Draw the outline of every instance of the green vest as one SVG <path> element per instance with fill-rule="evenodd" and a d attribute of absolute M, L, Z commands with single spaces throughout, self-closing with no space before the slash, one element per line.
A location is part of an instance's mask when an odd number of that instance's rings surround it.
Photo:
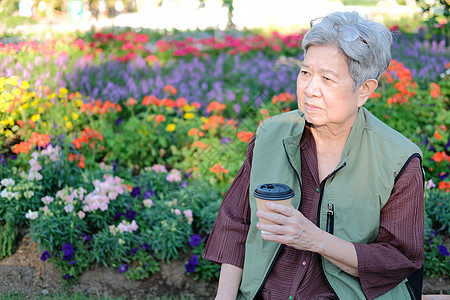
<path fill-rule="evenodd" d="M 364 108 L 360 108 L 342 154 L 341 160 L 334 174 L 327 179 L 324 186 L 319 215 L 319 227 L 325 231 L 327 215 L 327 207 L 329 203 L 334 204 L 334 235 L 348 241 L 358 243 L 369 243 L 375 241 L 379 231 L 380 213 L 389 198 L 397 176 L 407 161 L 416 155 L 421 155 L 420 149 L 406 138 L 380 121 Z M 305 119 L 300 111 L 296 110 L 267 119 L 257 128 L 250 182 L 251 223 L 247 238 L 244 268 L 238 299 L 253 299 L 262 287 L 279 252 L 280 244 L 263 240 L 257 227 L 256 204 L 253 192 L 258 185 L 265 183 L 282 183 L 292 187 L 296 194 L 291 204 L 298 209 L 301 201 L 301 177 L 300 142 L 305 123 Z M 323 272 L 331 286 L 340 299 L 365 299 L 360 284 L 352 277 L 322 257 Z M 405 284 L 406 280 L 378 299 L 410 299 L 410 295 Z"/>

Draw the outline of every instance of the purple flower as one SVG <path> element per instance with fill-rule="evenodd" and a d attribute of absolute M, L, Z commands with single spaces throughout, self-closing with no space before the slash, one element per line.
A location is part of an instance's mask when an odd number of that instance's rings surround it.
<path fill-rule="evenodd" d="M 64 276 L 63 274 L 63 279 L 65 280 L 69 280 L 74 278 L 74 276 L 69 274 L 65 274 Z"/>
<path fill-rule="evenodd" d="M 120 125 L 123 121 L 123 120 L 122 116 L 119 116 L 119 117 L 115 122 L 116 125 Z"/>
<path fill-rule="evenodd" d="M 76 264 L 76 260 L 71 260 L 73 261 L 68 261 L 68 264 L 72 265 Z"/>
<path fill-rule="evenodd" d="M 74 249 L 72 245 L 69 243 L 66 244 L 62 246 L 62 250 L 65 255 L 70 255 L 74 253 Z"/>
<path fill-rule="evenodd" d="M 128 265 L 126 264 L 122 264 L 118 269 L 119 272 L 122 273 L 128 272 Z"/>
<path fill-rule="evenodd" d="M 48 252 L 47 250 L 45 251 L 41 254 L 41 259 L 42 261 L 46 261 L 50 256 L 49 250 Z"/>
<path fill-rule="evenodd" d="M 136 198 L 139 196 L 140 196 L 141 192 L 141 190 L 139 186 L 137 186 L 133 188 L 131 193 L 131 197 L 132 196 Z"/>
<path fill-rule="evenodd" d="M 188 184 L 188 182 L 187 181 L 184 181 L 180 184 L 180 188 L 186 188 Z"/>
<path fill-rule="evenodd" d="M 191 273 L 195 272 L 196 266 L 197 266 L 199 261 L 198 260 L 198 255 L 193 255 L 190 259 L 187 265 L 186 263 L 185 266 L 186 272 Z"/>
<path fill-rule="evenodd" d="M 10 157 L 11 160 L 16 160 L 17 159 L 17 155 L 16 154 L 12 154 Z"/>
<path fill-rule="evenodd" d="M 153 190 L 146 190 L 148 191 L 144 192 L 143 197 L 145 199 L 147 199 L 156 194 L 155 193 Z"/>
<path fill-rule="evenodd" d="M 443 245 L 439 245 L 438 247 L 439 249 L 438 253 L 447 257 L 450 255 L 448 249 L 444 246 Z"/>
<path fill-rule="evenodd" d="M 189 244 L 193 247 L 197 247 L 201 242 L 201 237 L 197 234 L 193 235 L 190 238 Z"/>
<path fill-rule="evenodd" d="M 141 247 L 142 247 L 142 249 L 146 251 L 149 250 L 150 250 L 150 245 L 146 243 L 143 243 Z"/>
<path fill-rule="evenodd" d="M 82 235 L 83 238 L 83 242 L 86 242 L 92 240 L 92 238 L 85 234 Z"/>
<path fill-rule="evenodd" d="M 140 248 L 137 247 L 133 248 L 131 253 L 134 257 L 136 254 L 139 249 Z"/>
<path fill-rule="evenodd" d="M 72 245 L 68 243 L 68 244 L 63 245 L 62 250 L 64 254 L 63 256 L 63 260 L 69 261 L 73 259 L 74 250 Z"/>
<path fill-rule="evenodd" d="M 128 220 L 133 221 L 136 216 L 136 211 L 132 210 L 128 210 L 127 208 L 125 216 Z"/>
<path fill-rule="evenodd" d="M 220 141 L 221 144 L 224 145 L 222 144 L 227 144 L 231 142 L 231 139 L 227 137 L 222 137 Z"/>
<path fill-rule="evenodd" d="M 113 218 L 114 221 L 118 221 L 124 214 L 123 212 L 118 212 L 118 214 L 117 212 Z"/>

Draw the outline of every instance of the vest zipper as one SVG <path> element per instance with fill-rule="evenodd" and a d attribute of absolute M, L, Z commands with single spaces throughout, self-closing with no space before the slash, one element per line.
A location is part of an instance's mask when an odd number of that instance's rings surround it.
<path fill-rule="evenodd" d="M 283 246 L 284 245 L 280 245 L 275 255 L 274 259 L 273 259 L 269 268 L 265 275 L 265 276 L 253 298 L 254 300 L 257 294 L 258 295 L 268 277 L 270 272 L 280 253 Z M 290 158 L 287 154 L 286 148 L 284 143 L 283 142 L 283 147 L 285 151 L 286 156 L 290 165 L 294 171 L 296 175 L 300 186 L 300 190 L 301 190 L 302 182 L 301 184 L 300 176 L 298 172 L 294 166 Z"/>
<path fill-rule="evenodd" d="M 328 233 L 333 234 L 334 230 L 334 206 L 332 203 L 328 203 L 327 217 L 326 230 Z"/>
<path fill-rule="evenodd" d="M 341 166 L 334 171 L 324 179 L 322 184 L 321 185 L 319 202 L 318 206 L 317 221 L 317 225 L 320 229 L 320 222 L 321 204 L 323 196 L 323 193 L 325 185 L 326 180 L 332 176 L 333 176 L 341 169 L 346 166 L 346 162 L 344 162 Z M 331 290 L 335 293 L 338 300 L 340 299 L 336 292 L 331 285 L 326 276 L 325 273 L 323 266 L 322 259 L 319 260 L 321 266 L 321 270 L 324 278 L 327 284 Z M 327 222 L 328 220 L 328 212 L 327 210 Z M 334 226 L 334 216 L 333 218 L 333 228 Z M 334 206 L 333 208 L 333 217 L 334 215 Z M 333 230 L 334 232 L 334 227 Z"/>

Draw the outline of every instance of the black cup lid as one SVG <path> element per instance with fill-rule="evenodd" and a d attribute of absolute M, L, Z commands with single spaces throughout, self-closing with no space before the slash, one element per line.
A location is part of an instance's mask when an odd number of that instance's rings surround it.
<path fill-rule="evenodd" d="M 260 199 L 275 200 L 273 201 L 279 200 L 283 200 L 291 198 L 294 196 L 294 191 L 288 186 L 284 184 L 278 183 L 266 183 L 268 184 L 263 184 L 258 186 L 255 190 L 253 194 L 253 196 L 254 196 Z"/>

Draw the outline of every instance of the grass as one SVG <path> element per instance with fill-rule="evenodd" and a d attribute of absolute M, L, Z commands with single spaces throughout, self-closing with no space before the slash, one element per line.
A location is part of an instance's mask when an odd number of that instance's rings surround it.
<path fill-rule="evenodd" d="M 37 22 L 27 17 L 9 15 L 5 13 L 0 13 L 0 23 L 4 25 L 7 29 L 13 29 L 18 26 L 20 25 L 29 24 L 33 24 Z"/>
<path fill-rule="evenodd" d="M 64 292 L 60 293 L 47 295 L 37 295 L 33 297 L 33 299 L 40 300 L 126 300 L 126 297 L 105 297 L 87 296 L 82 293 L 71 293 Z M 30 298 L 20 293 L 11 292 L 6 294 L 0 295 L 0 300 L 17 300 L 28 299 Z M 194 298 L 187 296 L 173 297 L 175 296 L 165 296 L 163 297 L 148 297 L 145 299 L 152 300 L 195 300 Z"/>

